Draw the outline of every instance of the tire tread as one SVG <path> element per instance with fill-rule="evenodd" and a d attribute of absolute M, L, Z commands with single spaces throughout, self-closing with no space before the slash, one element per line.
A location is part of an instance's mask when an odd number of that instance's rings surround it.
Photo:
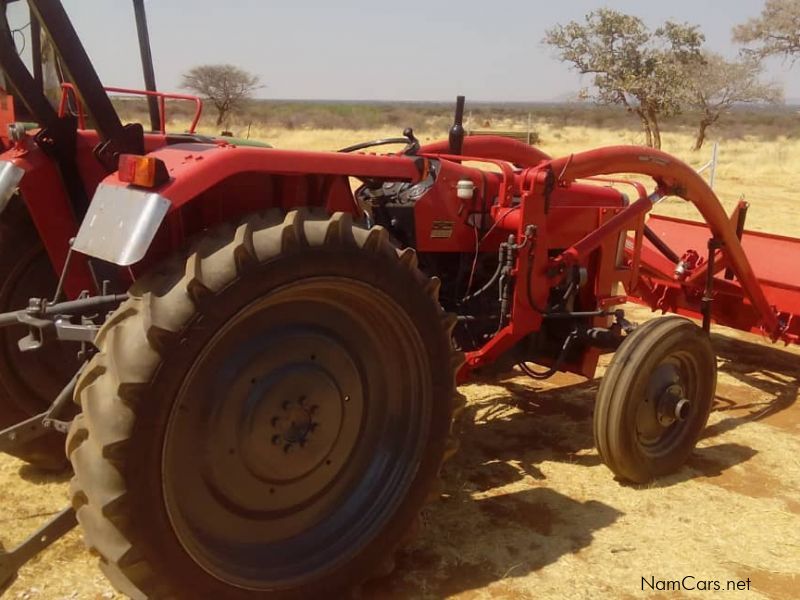
<path fill-rule="evenodd" d="M 182 329 L 197 307 L 254 265 L 309 244 L 316 246 L 356 246 L 365 251 L 391 255 L 399 264 L 413 272 L 419 284 L 435 302 L 441 316 L 443 333 L 449 338 L 456 320 L 438 306 L 438 279 L 425 277 L 416 267 L 416 258 L 410 250 L 396 251 L 383 228 L 375 227 L 369 230 L 354 228 L 350 214 L 337 213 L 324 219 L 305 210 L 293 210 L 281 218 L 277 210 L 250 215 L 235 226 L 225 226 L 209 233 L 199 245 L 193 248 L 177 278 L 165 268 L 141 279 L 132 287 L 129 298 L 103 325 L 97 339 L 99 353 L 93 357 L 77 384 L 75 399 L 85 412 L 73 424 L 68 436 L 67 448 L 75 470 L 70 493 L 87 545 L 100 556 L 101 568 L 118 591 L 136 598 L 170 597 L 176 594 L 134 547 L 135 535 L 127 511 L 126 487 L 123 475 L 138 404 L 143 401 L 149 379 L 161 360 L 178 341 Z M 463 410 L 464 399 L 455 390 L 455 376 L 463 361 L 463 354 L 451 349 L 452 389 L 451 409 L 455 417 Z M 451 456 L 457 446 L 455 427 L 451 424 L 446 457 Z M 382 567 L 374 573 L 363 573 L 363 580 L 386 574 Z M 390 550 L 383 565 L 393 562 L 394 548 Z"/>

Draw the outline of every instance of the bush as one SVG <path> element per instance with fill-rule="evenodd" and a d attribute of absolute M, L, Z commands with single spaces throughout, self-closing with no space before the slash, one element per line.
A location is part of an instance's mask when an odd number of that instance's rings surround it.
<path fill-rule="evenodd" d="M 358 129 L 397 128 L 399 133 L 404 127 L 412 127 L 418 131 L 440 131 L 444 136 L 452 123 L 454 105 L 449 103 L 405 102 L 358 102 L 250 100 L 232 120 L 232 125 L 269 128 L 308 129 Z M 572 125 L 585 125 L 605 130 L 639 129 L 638 118 L 618 107 L 602 106 L 585 103 L 544 103 L 536 104 L 514 103 L 467 103 L 466 129 L 527 130 L 529 116 L 539 125 L 549 125 L 556 128 Z M 736 107 L 714 127 L 714 137 L 739 139 L 747 134 L 772 139 L 779 135 L 800 136 L 800 118 L 795 107 Z M 125 121 L 149 122 L 147 106 L 144 98 L 116 97 L 112 100 Z M 193 116 L 194 106 L 190 101 L 167 101 L 168 120 L 187 121 Z M 664 132 L 679 131 L 690 133 L 696 128 L 696 116 L 684 114 L 665 121 L 663 127 Z M 211 117 L 205 112 L 202 124 L 209 125 Z"/>

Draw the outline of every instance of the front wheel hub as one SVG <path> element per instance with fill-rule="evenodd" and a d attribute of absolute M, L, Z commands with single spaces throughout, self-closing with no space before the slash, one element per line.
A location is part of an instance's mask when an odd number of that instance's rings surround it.
<path fill-rule="evenodd" d="M 666 428 L 677 421 L 685 421 L 689 415 L 691 407 L 691 402 L 686 398 L 686 394 L 682 386 L 676 384 L 668 387 L 663 393 L 659 399 L 657 405 L 657 416 L 658 422 Z"/>

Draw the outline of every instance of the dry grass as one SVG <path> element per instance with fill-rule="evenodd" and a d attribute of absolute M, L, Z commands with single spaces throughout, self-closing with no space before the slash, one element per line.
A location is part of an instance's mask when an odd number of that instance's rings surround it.
<path fill-rule="evenodd" d="M 648 486 L 627 486 L 615 481 L 594 450 L 591 435 L 592 402 L 598 383 L 567 375 L 536 384 L 514 373 L 495 381 L 473 383 L 462 388 L 469 398 L 469 417 L 461 452 L 446 470 L 443 501 L 427 509 L 421 537 L 400 555 L 397 573 L 369 587 L 367 598 L 643 598 L 641 578 L 678 579 L 686 575 L 717 580 L 752 579 L 751 592 L 728 592 L 725 597 L 795 599 L 800 581 L 800 371 L 799 349 L 775 348 L 747 334 L 718 329 L 713 337 L 721 365 L 716 402 L 708 429 L 687 466 L 672 476 Z M 787 176 L 799 171 L 800 141 L 761 142 L 747 139 L 723 145 L 717 187 L 728 206 L 743 192 L 752 202 L 750 226 L 800 236 L 800 197 Z M 22 569 L 18 580 L 6 593 L 7 599 L 116 598 L 74 532 Z M 67 478 L 42 477 L 13 459 L 0 454 L 0 521 L 5 545 L 21 541 L 38 519 L 66 503 Z M 331 149 L 361 140 L 398 134 L 396 128 L 364 131 L 256 130 L 251 133 L 280 147 Z M 601 145 L 637 142 L 635 131 L 610 132 L 581 127 L 553 128 L 539 126 L 545 150 L 556 155 Z M 695 164 L 706 160 L 688 153 L 689 136 L 667 135 L 665 147 Z M 675 201 L 658 207 L 678 215 L 686 209 Z M 650 312 L 634 307 L 631 312 L 636 320 L 651 318 Z M 423 131 L 423 140 L 441 137 Z"/>
<path fill-rule="evenodd" d="M 793 182 L 794 175 L 800 172 L 800 137 L 787 135 L 765 140 L 754 134 L 724 141 L 720 145 L 716 175 L 715 190 L 729 213 L 741 196 L 751 203 L 747 225 L 751 229 L 800 237 L 800 190 Z M 401 135 L 397 127 L 363 130 L 326 129 L 322 130 L 264 128 L 250 127 L 250 136 L 270 143 L 276 147 L 288 149 L 334 150 L 360 141 Z M 546 122 L 532 123 L 542 140 L 539 147 L 553 156 L 563 156 L 571 153 L 609 145 L 642 143 L 642 135 L 638 130 L 628 129 L 611 130 L 582 126 L 559 127 Z M 667 133 L 663 137 L 663 149 L 698 169 L 710 159 L 712 140 L 699 152 L 690 151 L 693 139 L 689 132 Z M 654 212 L 689 218 L 698 218 L 694 206 L 675 197 L 659 203 Z M 524 130 L 528 123 L 509 120 L 493 122 L 495 130 Z M 422 130 L 416 133 L 423 143 L 445 138 L 446 131 Z M 245 136 L 248 130 L 244 128 L 234 130 L 234 134 Z M 206 133 L 214 134 L 213 129 L 204 129 Z M 175 128 L 180 129 L 184 123 L 176 123 Z"/>
<path fill-rule="evenodd" d="M 752 205 L 748 215 L 748 228 L 800 237 L 800 190 L 789 183 L 794 173 L 800 172 L 800 139 L 783 137 L 767 141 L 754 136 L 746 136 L 742 139 L 728 140 L 720 143 L 715 183 L 715 191 L 729 212 L 740 198 L 744 197 Z M 571 127 L 561 131 L 546 125 L 541 131 L 544 151 L 556 156 L 606 145 L 641 143 L 641 134 L 637 131 L 612 132 L 584 127 Z M 662 148 L 697 169 L 711 159 L 711 142 L 698 152 L 691 152 L 692 136 L 687 133 L 665 133 Z M 693 206 L 679 199 L 666 199 L 654 212 L 696 219 L 697 213 Z"/>

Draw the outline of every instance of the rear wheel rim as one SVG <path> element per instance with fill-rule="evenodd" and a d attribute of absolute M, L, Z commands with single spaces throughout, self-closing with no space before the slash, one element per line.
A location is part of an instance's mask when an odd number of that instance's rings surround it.
<path fill-rule="evenodd" d="M 431 409 L 430 384 L 422 339 L 408 316 L 389 296 L 375 288 L 348 278 L 313 278 L 280 288 L 238 313 L 209 341 L 182 385 L 169 419 L 163 446 L 163 489 L 166 508 L 177 538 L 192 560 L 213 576 L 229 584 L 250 589 L 280 589 L 325 574 L 360 551 L 376 536 L 405 498 L 422 455 Z"/>

